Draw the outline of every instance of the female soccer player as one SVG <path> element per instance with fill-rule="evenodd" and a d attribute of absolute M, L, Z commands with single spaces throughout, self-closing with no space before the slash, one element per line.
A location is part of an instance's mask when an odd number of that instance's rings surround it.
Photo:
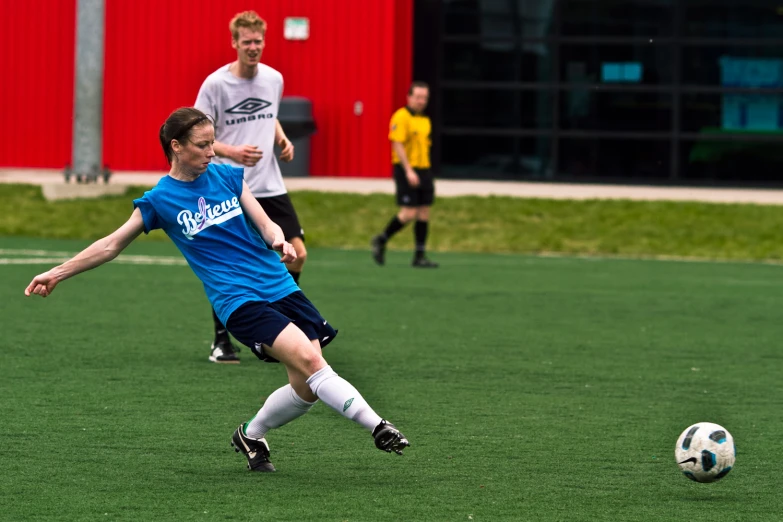
<path fill-rule="evenodd" d="M 243 180 L 243 169 L 225 165 L 213 165 L 215 134 L 213 124 L 205 114 L 194 108 L 180 108 L 172 113 L 160 129 L 160 141 L 171 168 L 155 187 L 133 202 L 135 208 L 129 220 L 109 236 L 99 240 L 65 263 L 35 277 L 24 291 L 26 295 L 36 294 L 47 297 L 61 281 L 112 260 L 139 235 L 160 228 L 172 239 L 204 286 L 208 298 L 217 314 L 233 336 L 249 347 L 259 359 L 269 362 L 281 362 L 287 370 L 289 383 L 271 394 L 255 417 L 238 427 L 232 437 L 232 445 L 247 457 L 249 470 L 276 471 L 270 460 L 265 434 L 305 414 L 319 399 L 345 417 L 355 421 L 370 431 L 379 450 L 401 454 L 409 442 L 393 425 L 380 417 L 350 383 L 338 376 L 322 357 L 321 348 L 330 342 L 337 333 L 299 289 L 284 265 L 297 257 L 294 248 L 285 240 L 281 228 L 270 220 Z"/>

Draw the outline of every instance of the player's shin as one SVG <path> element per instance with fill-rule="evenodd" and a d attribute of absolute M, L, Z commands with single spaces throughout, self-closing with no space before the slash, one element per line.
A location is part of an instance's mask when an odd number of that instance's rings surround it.
<path fill-rule="evenodd" d="M 371 432 L 382 420 L 368 404 L 359 392 L 347 381 L 336 374 L 331 367 L 327 365 L 308 378 L 307 382 L 314 394 L 326 404 L 345 417 L 358 423 Z"/>
<path fill-rule="evenodd" d="M 289 383 L 273 392 L 266 400 L 256 416 L 244 426 L 245 435 L 251 438 L 260 439 L 264 437 L 269 430 L 283 426 L 308 412 L 315 403 L 306 401 L 300 398 Z"/>

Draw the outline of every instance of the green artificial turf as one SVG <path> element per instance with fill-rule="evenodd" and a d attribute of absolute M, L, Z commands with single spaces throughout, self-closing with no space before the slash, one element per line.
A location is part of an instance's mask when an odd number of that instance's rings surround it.
<path fill-rule="evenodd" d="M 0 238 L 0 463 L 0 520 L 285 520 L 296 521 L 443 520 L 454 521 L 677 520 L 700 521 L 779 520 L 783 507 L 776 470 L 783 441 L 780 340 L 783 335 L 783 267 L 757 264 L 554 258 L 515 255 L 450 253 L 432 254 L 443 266 L 432 271 L 410 269 L 408 252 L 391 252 L 385 268 L 374 266 L 368 252 L 312 248 L 302 282 L 305 292 L 341 333 L 324 354 L 335 370 L 355 385 L 379 414 L 392 420 L 413 443 L 402 458 L 377 451 L 368 433 L 322 404 L 295 422 L 267 435 L 278 474 L 251 474 L 228 444 L 234 428 L 254 415 L 267 395 L 287 381 L 282 367 L 260 363 L 244 348 L 239 366 L 220 366 L 207 362 L 212 324 L 202 287 L 187 267 L 113 263 L 61 283 L 49 299 L 23 297 L 28 280 L 52 264 L 33 261 L 79 250 L 89 242 Z M 674 461 L 674 446 L 680 431 L 699 420 L 720 423 L 734 435 L 738 454 L 734 470 L 719 483 L 695 484 L 683 477 Z M 128 255 L 179 256 L 169 242 L 140 242 L 129 247 Z"/>

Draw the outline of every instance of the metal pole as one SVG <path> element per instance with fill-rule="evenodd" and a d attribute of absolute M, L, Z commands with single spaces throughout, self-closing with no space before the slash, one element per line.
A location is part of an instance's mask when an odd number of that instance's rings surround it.
<path fill-rule="evenodd" d="M 103 173 L 102 156 L 102 114 L 104 63 L 104 31 L 105 7 L 104 0 L 77 0 L 77 13 L 75 71 L 74 117 L 72 151 L 73 168 L 65 172 L 66 182 L 72 174 L 79 181 L 96 181 L 99 175 L 104 175 L 104 181 L 108 181 L 108 172 Z"/>

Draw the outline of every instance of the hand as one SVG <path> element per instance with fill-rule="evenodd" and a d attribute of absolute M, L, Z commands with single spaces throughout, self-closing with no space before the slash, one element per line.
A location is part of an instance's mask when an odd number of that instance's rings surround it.
<path fill-rule="evenodd" d="M 419 175 L 411 168 L 406 170 L 406 175 L 409 185 L 413 187 L 418 187 L 420 183 Z"/>
<path fill-rule="evenodd" d="M 277 240 L 272 244 L 272 249 L 282 254 L 281 259 L 281 263 L 289 263 L 297 259 L 297 255 L 295 250 L 293 246 L 288 242 L 284 240 Z"/>
<path fill-rule="evenodd" d="M 59 282 L 59 280 L 49 271 L 35 276 L 25 290 L 25 295 L 29 296 L 32 294 L 37 294 L 46 297 L 51 293 Z"/>
<path fill-rule="evenodd" d="M 253 167 L 263 157 L 263 152 L 259 150 L 257 146 L 245 144 L 240 146 L 233 147 L 232 153 L 229 157 L 236 162 L 247 167 Z"/>
<path fill-rule="evenodd" d="M 278 145 L 279 145 L 282 151 L 279 157 L 280 161 L 289 162 L 294 159 L 294 147 L 291 141 L 286 138 L 282 139 Z"/>

